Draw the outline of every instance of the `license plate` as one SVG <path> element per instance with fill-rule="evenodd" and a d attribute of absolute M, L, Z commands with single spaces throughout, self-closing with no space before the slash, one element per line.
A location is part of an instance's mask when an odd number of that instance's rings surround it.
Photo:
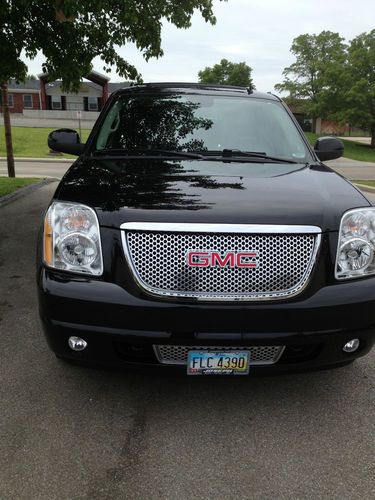
<path fill-rule="evenodd" d="M 209 352 L 205 351 L 189 351 L 188 355 L 187 374 L 190 375 L 245 375 L 249 373 L 250 354 L 249 352 L 237 351 L 224 352 L 218 351 Z"/>

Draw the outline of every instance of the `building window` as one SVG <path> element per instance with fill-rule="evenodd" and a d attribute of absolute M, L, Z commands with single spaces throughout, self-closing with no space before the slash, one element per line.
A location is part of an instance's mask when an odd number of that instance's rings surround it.
<path fill-rule="evenodd" d="M 13 107 L 13 96 L 12 94 L 8 94 L 8 107 Z M 2 93 L 0 90 L 0 106 L 2 106 Z"/>
<path fill-rule="evenodd" d="M 31 94 L 24 94 L 23 97 L 23 107 L 26 108 L 33 108 L 33 99 Z"/>
<path fill-rule="evenodd" d="M 52 110 L 61 110 L 62 108 L 61 97 L 59 96 L 55 96 L 53 95 L 51 100 L 52 106 Z"/>
<path fill-rule="evenodd" d="M 98 101 L 97 97 L 88 97 L 88 110 L 91 111 L 97 111 L 98 109 Z"/>

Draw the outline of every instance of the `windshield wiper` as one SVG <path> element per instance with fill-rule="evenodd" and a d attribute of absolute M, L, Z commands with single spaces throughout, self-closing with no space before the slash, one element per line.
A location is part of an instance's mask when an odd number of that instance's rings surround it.
<path fill-rule="evenodd" d="M 265 152 L 254 152 L 231 149 L 201 151 L 200 153 L 152 148 L 146 149 L 117 149 L 107 148 L 100 150 L 95 150 L 92 155 L 99 156 L 111 156 L 135 158 L 141 158 L 142 156 L 173 157 L 204 160 L 210 159 L 213 160 L 219 156 L 230 161 L 237 161 L 242 158 L 257 158 L 266 160 L 271 162 L 294 164 L 300 163 L 293 160 L 267 155 Z"/>
<path fill-rule="evenodd" d="M 254 158 L 258 158 L 268 160 L 271 162 L 288 163 L 293 164 L 297 164 L 298 162 L 284 158 L 267 155 L 265 152 L 255 152 L 245 151 L 233 149 L 224 149 L 218 152 L 224 158 L 247 157 Z"/>
<path fill-rule="evenodd" d="M 115 149 L 107 148 L 109 149 L 96 150 L 92 153 L 95 155 L 102 156 L 126 156 L 134 158 L 141 157 L 144 155 L 151 156 L 159 156 L 178 157 L 194 159 L 203 159 L 204 157 L 202 154 L 190 152 L 170 150 L 158 149 L 151 148 L 149 149 L 134 149 L 130 150 L 124 149 Z"/>

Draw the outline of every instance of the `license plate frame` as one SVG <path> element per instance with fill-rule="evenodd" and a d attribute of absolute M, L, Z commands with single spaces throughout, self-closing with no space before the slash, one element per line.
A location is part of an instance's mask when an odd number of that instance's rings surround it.
<path fill-rule="evenodd" d="M 237 351 L 215 350 L 206 351 L 198 350 L 192 350 L 188 352 L 187 363 L 187 375 L 248 375 L 250 367 L 250 351 L 235 350 Z"/>

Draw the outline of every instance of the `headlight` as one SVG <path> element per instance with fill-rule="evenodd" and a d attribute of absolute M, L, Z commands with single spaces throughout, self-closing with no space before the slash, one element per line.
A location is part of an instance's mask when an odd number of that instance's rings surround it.
<path fill-rule="evenodd" d="M 337 279 L 344 279 L 353 278 L 375 274 L 375 208 L 364 208 L 351 210 L 344 215 L 341 222 L 339 235 L 335 275 Z"/>
<path fill-rule="evenodd" d="M 49 208 L 46 215 L 44 225 L 44 261 L 47 266 L 58 269 L 94 275 L 101 275 L 103 271 L 103 267 L 99 226 L 95 211 L 84 205 L 65 202 L 54 202 Z"/>

